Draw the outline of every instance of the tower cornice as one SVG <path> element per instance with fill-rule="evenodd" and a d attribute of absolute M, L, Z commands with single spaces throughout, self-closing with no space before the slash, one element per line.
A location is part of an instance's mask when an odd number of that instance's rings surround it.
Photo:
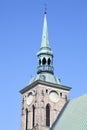
<path fill-rule="evenodd" d="M 38 84 L 43 85 L 54 88 L 65 90 L 70 91 L 70 89 L 73 89 L 71 87 L 63 85 L 57 84 L 52 83 L 43 81 L 42 80 L 38 80 L 34 82 L 27 86 L 21 90 L 20 91 L 21 95 L 22 94 L 31 89 L 32 88 L 36 87 Z"/>

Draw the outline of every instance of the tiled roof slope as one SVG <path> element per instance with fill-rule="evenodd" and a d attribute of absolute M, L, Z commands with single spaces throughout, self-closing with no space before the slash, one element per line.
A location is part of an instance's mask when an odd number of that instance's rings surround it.
<path fill-rule="evenodd" d="M 84 95 L 70 101 L 66 107 L 60 118 L 55 122 L 57 123 L 54 123 L 53 128 L 50 130 L 87 130 L 87 94 Z"/>

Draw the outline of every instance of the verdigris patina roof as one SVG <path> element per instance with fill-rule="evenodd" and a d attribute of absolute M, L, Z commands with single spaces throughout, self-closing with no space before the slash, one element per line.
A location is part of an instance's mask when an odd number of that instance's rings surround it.
<path fill-rule="evenodd" d="M 87 130 L 87 94 L 84 95 L 70 101 L 63 112 L 59 119 L 58 118 L 51 129 L 52 130 Z"/>
<path fill-rule="evenodd" d="M 48 73 L 40 73 L 42 74 L 37 74 L 36 76 L 31 79 L 30 84 L 33 82 L 37 81 L 35 80 L 40 80 L 53 83 L 56 84 L 61 84 L 60 79 L 59 79 L 52 74 Z"/>

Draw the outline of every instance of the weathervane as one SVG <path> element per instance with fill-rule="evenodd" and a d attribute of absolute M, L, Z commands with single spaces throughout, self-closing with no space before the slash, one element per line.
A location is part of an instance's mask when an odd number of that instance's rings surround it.
<path fill-rule="evenodd" d="M 44 7 L 44 13 L 47 14 L 47 4 L 45 2 Z"/>

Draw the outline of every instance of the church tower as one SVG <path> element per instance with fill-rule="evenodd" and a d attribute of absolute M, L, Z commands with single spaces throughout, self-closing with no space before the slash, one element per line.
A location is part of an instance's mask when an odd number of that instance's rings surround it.
<path fill-rule="evenodd" d="M 61 112 L 68 101 L 69 100 L 68 95 L 69 97 L 69 92 L 71 88 L 66 86 L 62 85 L 59 79 L 54 75 L 53 58 L 53 53 L 50 47 L 48 35 L 48 29 L 47 25 L 46 12 L 44 14 L 44 20 L 42 37 L 41 46 L 39 51 L 37 54 L 38 61 L 37 72 L 36 76 L 30 81 L 29 85 L 22 89 L 20 92 L 22 95 L 22 105 L 21 124 L 21 130 L 50 130 L 50 128 L 60 113 Z"/>

